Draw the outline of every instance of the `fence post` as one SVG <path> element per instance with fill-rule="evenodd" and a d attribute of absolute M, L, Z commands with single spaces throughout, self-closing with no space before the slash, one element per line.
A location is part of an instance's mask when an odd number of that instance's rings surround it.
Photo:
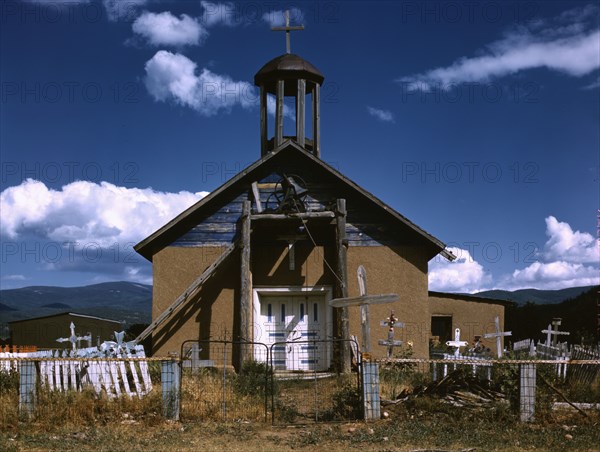
<path fill-rule="evenodd" d="M 369 420 L 380 419 L 380 396 L 379 373 L 379 368 L 378 363 L 363 361 L 362 364 L 362 386 L 364 410 L 364 419 Z"/>
<path fill-rule="evenodd" d="M 534 420 L 536 396 L 536 364 L 520 364 L 520 420 L 523 422 L 530 422 Z"/>
<path fill-rule="evenodd" d="M 33 361 L 21 361 L 19 368 L 20 379 L 19 396 L 19 412 L 22 416 L 31 417 L 34 413 L 36 398 L 36 390 L 37 376 L 35 362 Z"/>
<path fill-rule="evenodd" d="M 161 361 L 161 380 L 163 407 L 163 416 L 168 419 L 179 420 L 180 412 L 180 368 L 178 360 L 172 359 Z"/>

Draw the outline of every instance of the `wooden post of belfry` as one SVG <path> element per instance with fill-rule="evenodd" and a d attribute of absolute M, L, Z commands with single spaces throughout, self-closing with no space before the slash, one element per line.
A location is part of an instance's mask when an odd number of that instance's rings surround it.
<path fill-rule="evenodd" d="M 240 290 L 240 319 L 239 323 L 240 327 L 239 338 L 240 341 L 246 341 L 251 340 L 249 329 L 251 324 L 251 293 L 252 287 L 250 263 L 251 243 L 251 219 L 250 215 L 251 211 L 251 201 L 245 200 L 243 204 L 241 220 L 241 250 L 240 267 L 241 271 Z M 241 371 L 244 361 L 248 358 L 246 355 L 249 349 L 244 344 L 240 344 L 239 352 L 238 371 Z"/>
<path fill-rule="evenodd" d="M 348 242 L 346 236 L 346 199 L 337 199 L 336 204 L 336 251 L 337 257 L 336 261 L 337 265 L 336 272 L 338 277 L 336 278 L 335 295 L 336 298 L 348 298 L 347 253 Z M 338 309 L 338 320 L 340 336 L 343 341 L 341 344 L 341 370 L 345 373 L 349 373 L 351 369 L 351 357 L 348 309 L 345 305 Z"/>

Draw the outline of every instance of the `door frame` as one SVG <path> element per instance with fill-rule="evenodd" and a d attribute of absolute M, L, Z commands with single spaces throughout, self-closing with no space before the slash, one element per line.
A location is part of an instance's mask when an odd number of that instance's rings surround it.
<path fill-rule="evenodd" d="M 261 296 L 267 296 L 306 295 L 307 293 L 317 295 L 324 295 L 325 309 L 325 336 L 322 340 L 333 337 L 332 312 L 332 308 L 327 302 L 333 298 L 333 290 L 332 286 L 324 285 L 312 286 L 255 286 L 252 291 L 253 293 L 253 317 L 254 329 L 253 334 L 255 337 L 256 327 L 263 327 L 259 324 L 261 308 Z M 329 368 L 331 364 L 332 347 L 327 346 L 327 344 L 323 344 L 325 348 L 325 368 Z M 252 340 L 257 340 L 254 336 Z"/>

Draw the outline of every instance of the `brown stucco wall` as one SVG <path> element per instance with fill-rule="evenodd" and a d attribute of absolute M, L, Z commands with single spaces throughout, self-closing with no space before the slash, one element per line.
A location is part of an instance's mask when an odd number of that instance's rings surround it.
<path fill-rule="evenodd" d="M 75 333 L 79 336 L 84 336 L 91 332 L 92 338 L 92 345 L 96 345 L 99 335 L 101 341 L 114 340 L 114 331 L 120 331 L 123 329 L 121 324 L 117 321 L 113 322 L 86 317 L 74 316 L 66 314 L 54 316 L 34 319 L 16 322 L 10 325 L 12 341 L 13 345 L 25 345 L 36 346 L 39 348 L 50 348 L 54 349 L 71 348 L 71 342 L 66 342 L 60 343 L 55 340 L 59 338 L 68 338 L 70 335 L 70 325 L 72 321 L 75 325 Z M 87 341 L 82 343 L 87 347 Z"/>
<path fill-rule="evenodd" d="M 496 343 L 495 339 L 483 339 L 484 333 L 491 333 L 495 332 L 495 317 L 499 315 L 500 321 L 500 328 L 504 332 L 504 305 L 482 302 L 465 299 L 458 296 L 450 298 L 430 296 L 430 311 L 432 316 L 437 315 L 452 316 L 452 332 L 456 328 L 461 328 L 461 340 L 468 341 L 471 345 L 474 341 L 474 335 L 481 335 L 483 344 L 491 349 L 492 353 L 496 353 Z"/>
<path fill-rule="evenodd" d="M 409 341 L 413 342 L 414 357 L 424 358 L 428 356 L 428 344 L 430 321 L 428 303 L 427 260 L 417 247 L 395 247 L 391 248 L 383 247 L 348 247 L 348 264 L 349 296 L 358 296 L 357 267 L 363 264 L 367 274 L 367 294 L 397 293 L 401 299 L 393 304 L 373 305 L 369 306 L 372 356 L 376 358 L 386 357 L 387 348 L 378 344 L 379 339 L 387 339 L 387 328 L 380 326 L 380 322 L 388 317 L 392 308 L 399 322 L 405 323 L 405 328 L 395 328 L 395 339 L 402 340 L 405 344 Z M 352 306 L 349 310 L 350 326 L 350 333 L 361 340 L 360 308 Z"/>
<path fill-rule="evenodd" d="M 198 296 L 187 304 L 153 334 L 153 356 L 165 356 L 170 352 L 180 352 L 182 342 L 187 340 L 208 339 L 232 339 L 234 315 L 234 301 L 239 285 L 239 259 L 235 253 L 223 263 L 218 273 L 201 288 Z M 202 272 L 224 252 L 225 247 L 166 247 L 153 257 L 153 303 L 152 316 L 153 320 L 174 302 Z"/>
<path fill-rule="evenodd" d="M 348 264 L 349 296 L 359 296 L 356 274 L 358 266 L 362 264 L 367 270 L 368 294 L 398 293 L 401 300 L 390 305 L 374 305 L 370 307 L 372 353 L 374 357 L 384 357 L 387 349 L 377 344 L 379 339 L 387 339 L 387 328 L 379 326 L 379 322 L 387 318 L 392 308 L 397 318 L 406 324 L 405 328 L 396 328 L 396 338 L 414 344 L 414 356 L 427 357 L 430 331 L 427 279 L 427 262 L 421 251 L 414 247 L 348 247 Z M 182 341 L 199 338 L 231 338 L 237 326 L 234 300 L 238 300 L 239 274 L 239 259 L 235 256 L 226 261 L 225 266 L 202 291 L 200 299 L 190 303 L 183 313 L 167 323 L 153 338 L 153 353 L 161 357 L 169 352 L 179 352 Z M 286 245 L 253 245 L 251 263 L 254 287 L 311 286 L 335 286 L 334 281 L 322 258 L 325 252 L 329 262 L 333 265 L 335 258 L 330 248 L 313 247 L 302 241 L 296 245 L 296 270 L 290 271 Z M 223 252 L 224 248 L 195 248 L 167 247 L 154 256 L 154 286 L 153 319 L 161 313 Z M 360 308 L 353 307 L 349 309 L 351 334 L 361 339 Z"/>

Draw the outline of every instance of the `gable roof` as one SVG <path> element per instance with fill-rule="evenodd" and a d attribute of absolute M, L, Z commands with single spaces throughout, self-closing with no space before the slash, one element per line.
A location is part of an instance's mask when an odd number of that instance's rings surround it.
<path fill-rule="evenodd" d="M 245 184 L 249 185 L 275 168 L 282 159 L 294 156 L 326 172 L 352 192 L 361 197 L 391 217 L 393 221 L 411 229 L 435 250 L 434 254 L 441 253 L 447 258 L 451 260 L 456 257 L 444 249 L 446 245 L 422 229 L 392 208 L 326 163 L 305 150 L 293 141 L 288 139 L 283 142 L 280 146 L 250 165 L 205 197 L 174 218 L 155 232 L 133 247 L 136 251 L 150 261 L 154 255 L 196 225 L 213 209 L 221 205 L 226 197 L 238 191 Z"/>

